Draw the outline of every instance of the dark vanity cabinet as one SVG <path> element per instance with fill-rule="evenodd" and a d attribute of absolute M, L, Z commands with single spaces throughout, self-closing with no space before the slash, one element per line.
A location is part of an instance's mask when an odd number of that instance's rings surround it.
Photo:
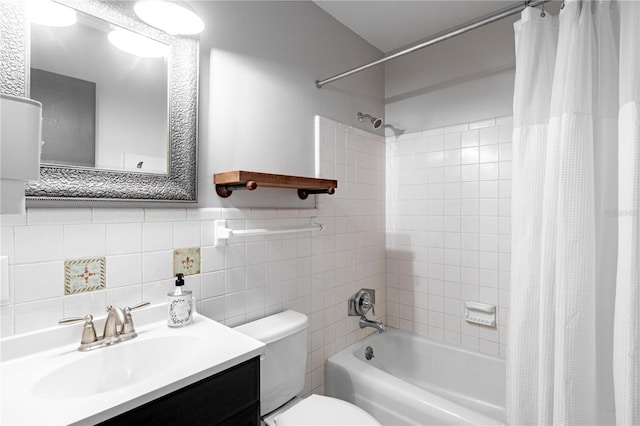
<path fill-rule="evenodd" d="M 102 425 L 201 425 L 256 426 L 260 425 L 260 415 L 259 356 L 204 379 L 103 422 Z"/>

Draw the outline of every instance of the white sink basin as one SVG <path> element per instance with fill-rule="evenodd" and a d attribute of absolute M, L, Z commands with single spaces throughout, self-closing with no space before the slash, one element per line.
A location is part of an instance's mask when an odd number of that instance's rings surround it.
<path fill-rule="evenodd" d="M 239 364 L 263 353 L 264 344 L 217 322 L 196 314 L 193 325 L 177 329 L 166 327 L 166 304 L 161 304 L 135 312 L 134 319 L 138 336 L 133 339 L 86 352 L 78 352 L 82 325 L 51 328 L 34 333 L 16 336 L 0 340 L 0 357 L 1 397 L 0 424 L 23 425 L 96 424 Z M 96 321 L 96 328 L 100 331 L 102 318 Z"/>
<path fill-rule="evenodd" d="M 177 335 L 130 341 L 94 350 L 82 358 L 61 366 L 47 374 L 35 383 L 31 391 L 35 397 L 47 399 L 65 399 L 83 397 L 122 389 L 131 385 L 138 384 L 161 372 L 166 373 L 180 368 L 181 363 L 190 361 L 192 354 L 202 351 L 205 345 L 198 337 Z"/>

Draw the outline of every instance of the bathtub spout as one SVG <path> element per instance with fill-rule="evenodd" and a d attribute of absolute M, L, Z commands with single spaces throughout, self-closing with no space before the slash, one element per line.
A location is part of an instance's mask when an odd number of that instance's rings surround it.
<path fill-rule="evenodd" d="M 385 331 L 385 327 L 384 323 L 376 321 L 368 320 L 364 315 L 359 319 L 359 324 L 360 328 L 371 327 L 375 328 L 379 333 L 381 333 Z"/>

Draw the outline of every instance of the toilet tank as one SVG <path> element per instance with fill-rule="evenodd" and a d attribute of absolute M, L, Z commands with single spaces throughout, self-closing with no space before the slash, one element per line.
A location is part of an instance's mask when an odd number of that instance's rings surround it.
<path fill-rule="evenodd" d="M 244 334 L 261 341 L 266 344 L 266 351 L 260 362 L 261 415 L 265 415 L 281 406 L 301 392 L 304 386 L 306 369 L 307 351 L 307 336 L 308 320 L 306 315 L 291 310 L 287 310 L 237 327 L 234 329 Z"/>

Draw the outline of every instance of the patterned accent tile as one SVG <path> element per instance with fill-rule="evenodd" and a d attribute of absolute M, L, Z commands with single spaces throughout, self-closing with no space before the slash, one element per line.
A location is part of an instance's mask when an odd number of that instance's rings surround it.
<path fill-rule="evenodd" d="M 106 265 L 105 257 L 100 257 L 96 258 L 78 259 L 65 261 L 64 265 L 65 277 L 65 295 L 82 293 L 105 289 L 106 285 L 105 275 Z"/>
<path fill-rule="evenodd" d="M 196 248 L 191 248 L 174 250 L 174 276 L 178 273 L 182 273 L 186 276 L 189 275 L 200 274 L 200 268 L 201 258 L 200 247 Z"/>

